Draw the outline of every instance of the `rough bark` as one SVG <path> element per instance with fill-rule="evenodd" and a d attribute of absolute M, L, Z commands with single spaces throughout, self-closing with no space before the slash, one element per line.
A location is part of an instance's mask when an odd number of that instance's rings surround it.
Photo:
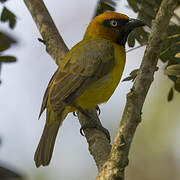
<path fill-rule="evenodd" d="M 128 164 L 128 156 L 130 148 L 136 129 L 138 125 L 141 121 L 142 108 L 147 94 L 151 84 L 153 80 L 154 73 L 157 69 L 157 64 L 161 47 L 161 42 L 165 39 L 166 35 L 167 28 L 174 11 L 175 7 L 177 7 L 178 1 L 176 0 L 163 0 L 160 7 L 155 19 L 152 25 L 152 30 L 150 34 L 147 47 L 136 79 L 131 90 L 127 95 L 127 100 L 123 115 L 116 135 L 114 140 L 110 154 L 108 160 L 104 164 L 102 168 L 97 177 L 97 180 L 112 180 L 116 179 L 120 180 L 124 180 L 125 172 L 125 168 Z"/>
<path fill-rule="evenodd" d="M 107 159 L 111 149 L 111 145 L 110 145 L 109 141 L 106 136 L 103 132 L 98 130 L 94 128 L 89 128 L 85 130 L 84 134 L 89 145 L 89 149 L 90 153 L 93 157 L 96 163 L 98 170 L 100 170 L 102 166 Z M 88 112 L 89 113 L 91 114 L 91 117 L 99 123 L 101 124 L 100 119 L 99 119 L 97 114 L 96 109 L 89 109 Z M 81 126 L 88 124 L 89 119 L 87 119 L 87 117 L 80 113 L 78 115 Z"/>

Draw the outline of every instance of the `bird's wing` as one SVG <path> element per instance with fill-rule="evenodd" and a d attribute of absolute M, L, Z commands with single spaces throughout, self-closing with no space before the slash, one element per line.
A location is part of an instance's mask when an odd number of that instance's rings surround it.
<path fill-rule="evenodd" d="M 50 84 L 48 96 L 51 105 L 54 112 L 60 112 L 68 103 L 68 105 L 72 104 L 81 93 L 86 89 L 88 85 L 107 74 L 111 70 L 114 65 L 114 48 L 110 41 L 99 39 L 94 40 L 82 41 L 70 50 L 69 52 L 58 69 Z"/>
<path fill-rule="evenodd" d="M 47 86 L 43 99 L 40 111 L 39 115 L 39 119 L 41 115 L 46 108 L 47 104 L 48 96 L 51 85 L 55 76 L 57 72 L 58 71 L 56 71 L 51 78 L 48 84 L 48 88 Z"/>

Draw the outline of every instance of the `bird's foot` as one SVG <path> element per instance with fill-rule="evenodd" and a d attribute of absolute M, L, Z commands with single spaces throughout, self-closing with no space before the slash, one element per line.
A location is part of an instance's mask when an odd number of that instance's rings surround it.
<path fill-rule="evenodd" d="M 89 123 L 88 123 L 84 125 L 80 128 L 80 134 L 84 136 L 84 132 L 83 134 L 84 130 L 85 130 L 89 128 L 94 128 L 99 130 L 103 132 L 106 136 L 109 141 L 110 142 L 111 142 L 110 135 L 109 131 L 101 125 L 101 123 L 97 121 L 97 120 L 90 116 L 92 115 L 88 113 L 89 112 L 85 110 L 81 108 L 81 107 L 74 104 L 73 106 L 77 109 L 80 111 L 78 112 L 80 112 L 89 119 Z M 96 108 L 97 110 L 97 106 L 99 111 L 100 110 L 98 106 L 97 105 Z"/>
<path fill-rule="evenodd" d="M 77 117 L 77 115 L 78 117 L 77 112 L 73 112 L 73 116 Z"/>
<path fill-rule="evenodd" d="M 44 44 L 45 46 L 46 44 L 46 43 L 43 39 L 39 38 L 38 37 L 38 41 Z"/>
<path fill-rule="evenodd" d="M 99 116 L 101 113 L 101 111 L 98 105 L 97 104 L 96 109 Z"/>
<path fill-rule="evenodd" d="M 101 125 L 100 125 L 97 123 L 92 122 L 94 123 L 92 124 L 93 123 L 84 125 L 80 128 L 80 133 L 83 137 L 84 135 L 84 130 L 91 128 L 95 128 L 95 129 L 99 130 L 104 133 L 109 141 L 110 143 L 111 141 L 110 134 L 108 130 Z M 94 119 L 93 121 L 95 121 Z"/>

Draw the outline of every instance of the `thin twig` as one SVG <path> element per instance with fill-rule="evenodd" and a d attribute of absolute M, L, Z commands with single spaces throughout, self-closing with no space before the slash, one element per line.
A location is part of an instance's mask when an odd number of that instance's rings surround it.
<path fill-rule="evenodd" d="M 140 45 L 136 47 L 130 49 L 125 52 L 128 53 L 135 50 L 140 48 L 146 45 L 145 43 L 144 45 Z"/>

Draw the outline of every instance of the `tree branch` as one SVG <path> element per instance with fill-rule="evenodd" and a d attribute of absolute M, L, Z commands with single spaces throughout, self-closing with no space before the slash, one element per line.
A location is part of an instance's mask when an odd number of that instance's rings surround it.
<path fill-rule="evenodd" d="M 107 159 L 109 155 L 111 149 L 111 145 L 110 145 L 109 141 L 106 136 L 103 132 L 98 130 L 94 128 L 87 128 L 89 129 L 85 129 L 85 136 L 89 145 L 89 149 L 90 153 L 93 157 L 95 161 L 98 168 L 98 170 L 100 170 L 102 166 Z M 92 115 L 90 116 L 95 120 L 100 124 L 101 124 L 100 119 L 99 119 L 97 114 L 96 109 L 90 109 L 89 108 L 88 113 Z M 88 124 L 89 120 L 87 117 L 80 113 L 78 113 L 78 115 L 81 126 Z"/>
<path fill-rule="evenodd" d="M 56 62 L 57 65 L 58 63 L 58 66 L 63 58 L 64 58 L 68 51 L 68 49 L 62 38 L 59 33 L 48 11 L 45 5 L 42 0 L 24 0 L 24 1 L 32 16 L 40 32 L 44 42 L 45 42 L 46 48 L 47 51 Z"/>
<path fill-rule="evenodd" d="M 122 119 L 115 138 L 112 147 L 109 158 L 104 164 L 102 168 L 97 177 L 97 180 L 104 180 L 109 179 L 107 180 L 115 179 L 124 180 L 125 168 L 128 164 L 128 157 L 129 151 L 131 144 L 133 138 L 137 127 L 141 120 L 142 108 L 147 94 L 151 84 L 153 80 L 154 73 L 157 68 L 157 64 L 161 47 L 161 43 L 164 39 L 166 37 L 166 33 L 169 22 L 173 14 L 175 7 L 177 7 L 178 1 L 176 0 L 162 0 L 161 5 L 155 19 L 152 24 L 152 30 L 149 38 L 147 47 L 136 79 L 131 90 L 127 95 L 127 100 Z"/>
<path fill-rule="evenodd" d="M 59 66 L 61 61 L 64 57 L 68 51 L 68 49 L 58 31 L 49 13 L 42 0 L 24 0 L 24 1 L 32 16 L 42 36 L 45 43 L 47 52 L 49 53 Z M 107 138 L 101 131 L 93 129 L 86 129 L 85 132 L 85 136 L 89 145 L 89 148 L 90 152 L 93 156 L 97 165 L 98 169 L 100 169 L 100 168 L 107 158 L 109 154 L 111 147 Z M 88 124 L 89 119 L 80 113 L 78 113 L 79 121 L 81 125 L 82 126 L 86 124 Z M 99 123 L 100 123 L 100 121 L 97 115 L 96 108 L 89 110 L 89 112 L 94 119 Z"/>

